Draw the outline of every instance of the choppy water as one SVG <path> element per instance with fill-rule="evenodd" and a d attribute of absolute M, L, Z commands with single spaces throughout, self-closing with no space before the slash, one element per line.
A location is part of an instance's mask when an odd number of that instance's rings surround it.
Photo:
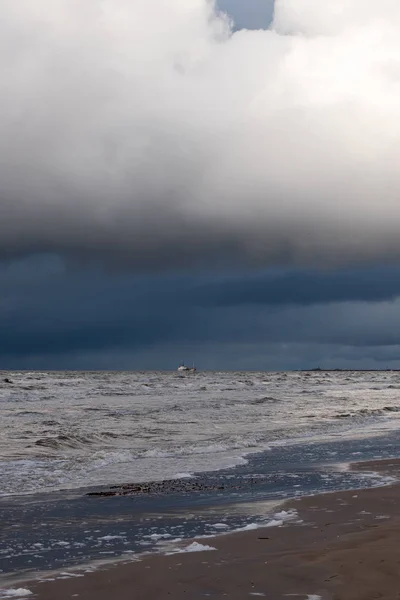
<path fill-rule="evenodd" d="M 0 492 L 2 496 L 115 483 L 156 480 L 185 476 L 190 473 L 217 470 L 244 463 L 247 454 L 262 451 L 279 444 L 288 444 L 296 440 L 325 439 L 341 435 L 348 437 L 399 428 L 400 422 L 400 372 L 229 373 L 201 373 L 180 375 L 176 373 L 73 373 L 3 373 L 0 378 Z M 3 381 L 11 378 L 12 384 Z"/>

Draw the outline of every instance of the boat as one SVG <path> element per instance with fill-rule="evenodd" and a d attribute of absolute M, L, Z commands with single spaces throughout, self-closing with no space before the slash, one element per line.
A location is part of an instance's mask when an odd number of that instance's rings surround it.
<path fill-rule="evenodd" d="M 194 364 L 194 362 L 192 367 L 189 367 L 184 364 L 184 362 L 183 362 L 179 365 L 178 370 L 178 372 L 196 372 L 197 369 L 196 368 Z"/>

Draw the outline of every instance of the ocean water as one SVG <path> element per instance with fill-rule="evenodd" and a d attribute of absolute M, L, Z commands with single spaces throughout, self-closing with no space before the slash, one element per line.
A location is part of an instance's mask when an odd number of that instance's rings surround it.
<path fill-rule="evenodd" d="M 232 373 L 202 372 L 187 374 L 155 372 L 137 373 L 107 372 L 1 372 L 0 377 L 0 495 L 5 497 L 135 482 L 182 478 L 195 474 L 216 471 L 246 464 L 248 456 L 289 445 L 384 434 L 400 428 L 400 372 L 350 372 Z"/>

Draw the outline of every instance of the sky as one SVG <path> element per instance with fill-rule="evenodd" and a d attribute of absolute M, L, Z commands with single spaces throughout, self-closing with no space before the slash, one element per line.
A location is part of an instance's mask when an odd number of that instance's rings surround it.
<path fill-rule="evenodd" d="M 400 5 L 393 0 L 275 0 L 219 0 L 218 6 L 207 0 L 89 0 L 4 0 L 0 8 L 0 369 L 175 369 L 182 360 L 201 369 L 272 370 L 311 368 L 400 368 L 400 181 L 397 168 L 400 146 Z"/>

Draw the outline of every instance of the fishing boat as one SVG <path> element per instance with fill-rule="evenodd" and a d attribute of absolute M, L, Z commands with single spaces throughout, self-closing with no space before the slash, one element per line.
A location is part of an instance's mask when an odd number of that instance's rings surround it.
<path fill-rule="evenodd" d="M 184 362 L 183 362 L 179 365 L 178 370 L 178 372 L 196 372 L 197 369 L 196 368 L 194 364 L 194 362 L 192 367 L 189 367 L 184 364 Z"/>

